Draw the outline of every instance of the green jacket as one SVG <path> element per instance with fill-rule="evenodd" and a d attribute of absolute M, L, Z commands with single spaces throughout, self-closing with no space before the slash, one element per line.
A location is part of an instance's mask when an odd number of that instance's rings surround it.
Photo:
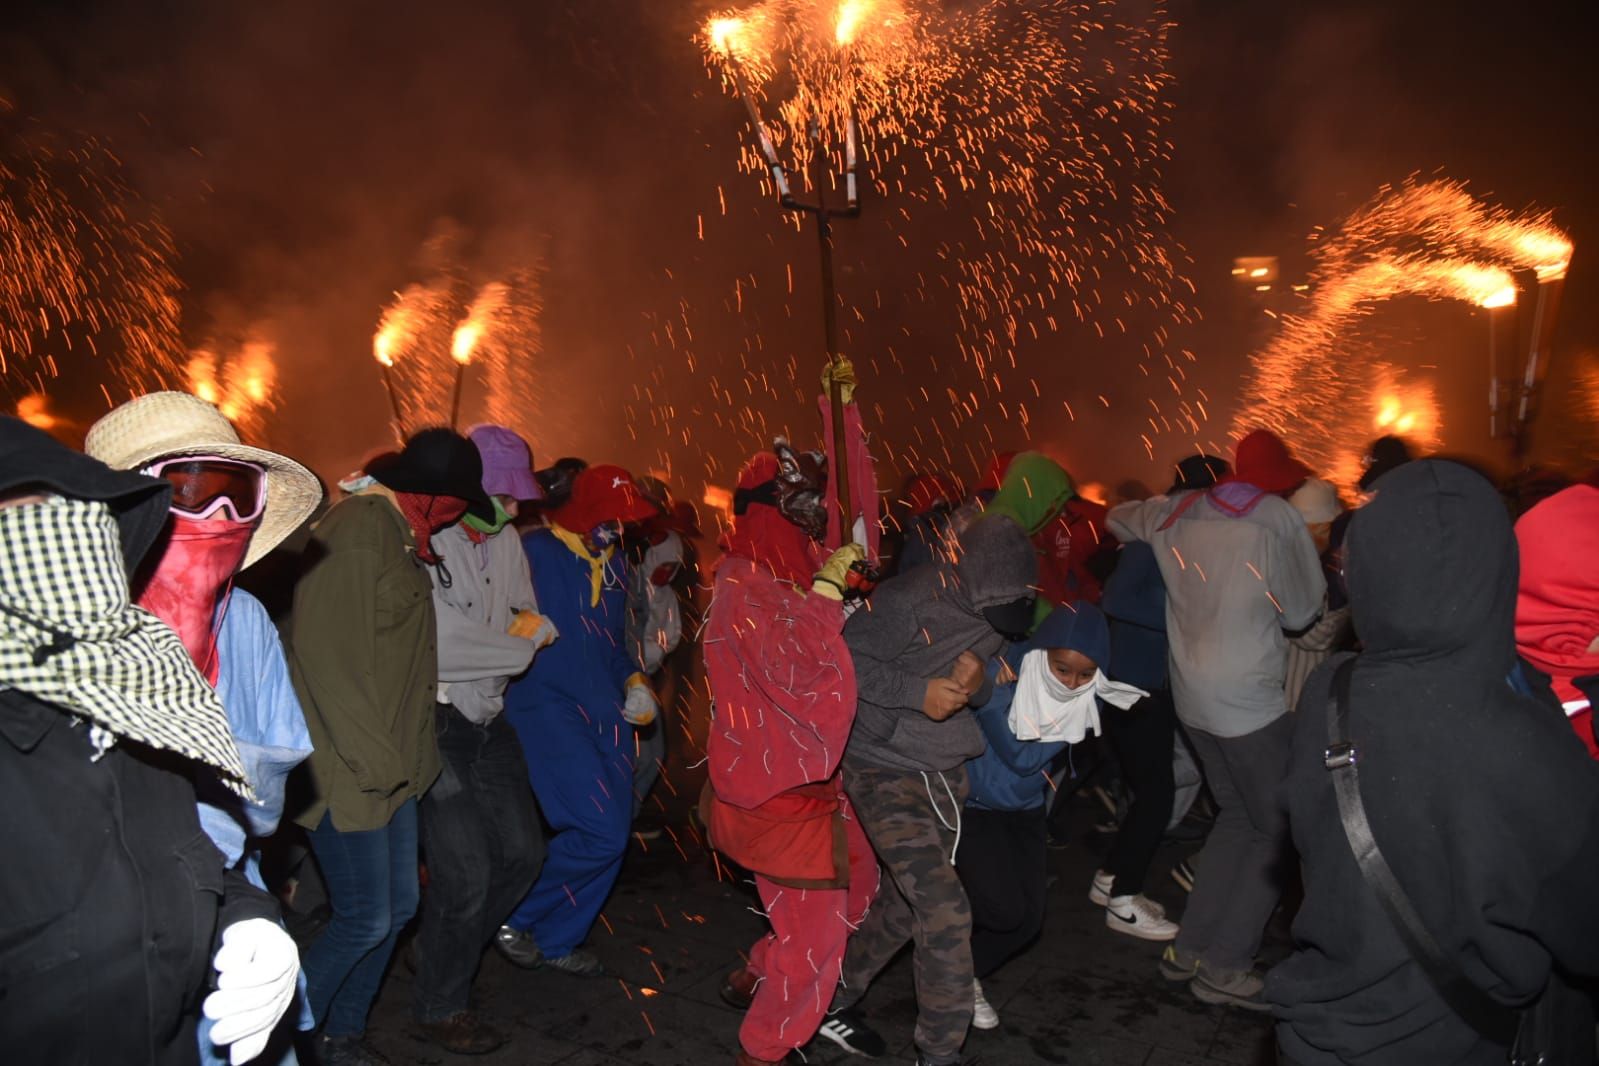
<path fill-rule="evenodd" d="M 309 566 L 296 587 L 289 629 L 289 661 L 292 679 L 316 748 L 308 762 L 315 800 L 295 820 L 311 829 L 330 811 L 334 828 L 343 832 L 383 828 L 402 803 L 425 794 L 440 770 L 434 722 L 437 668 L 436 628 L 431 581 L 416 557 L 414 537 L 399 510 L 382 495 L 360 495 L 340 502 L 320 521 L 305 552 Z"/>
<path fill-rule="evenodd" d="M 1058 463 L 1041 453 L 1025 452 L 1014 457 L 998 490 L 985 509 L 985 513 L 1005 515 L 1022 527 L 1029 537 L 1036 535 L 1055 517 L 1075 494 L 1072 478 Z"/>

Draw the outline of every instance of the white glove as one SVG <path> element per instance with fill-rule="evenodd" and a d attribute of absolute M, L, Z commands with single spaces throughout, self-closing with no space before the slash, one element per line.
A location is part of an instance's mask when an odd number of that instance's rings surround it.
<path fill-rule="evenodd" d="M 657 701 L 648 684 L 639 681 L 628 686 L 622 716 L 631 724 L 642 727 L 648 725 L 654 721 L 657 711 Z"/>
<path fill-rule="evenodd" d="M 300 961 L 294 941 L 278 924 L 263 918 L 252 918 L 228 926 L 222 933 L 222 944 L 213 961 L 218 974 L 218 989 L 205 998 L 202 1012 L 215 1023 L 210 1034 L 213 1044 L 229 1047 L 230 1063 L 239 1066 L 259 1056 L 265 1048 L 273 1030 L 294 997 Z"/>

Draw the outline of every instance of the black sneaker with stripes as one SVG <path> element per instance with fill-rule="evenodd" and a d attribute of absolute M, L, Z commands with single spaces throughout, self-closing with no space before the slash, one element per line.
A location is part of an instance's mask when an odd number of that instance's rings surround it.
<path fill-rule="evenodd" d="M 817 1033 L 818 1037 L 827 1039 L 850 1053 L 876 1059 L 886 1053 L 887 1045 L 883 1037 L 870 1027 L 852 1010 L 843 1009 L 827 1014 Z"/>

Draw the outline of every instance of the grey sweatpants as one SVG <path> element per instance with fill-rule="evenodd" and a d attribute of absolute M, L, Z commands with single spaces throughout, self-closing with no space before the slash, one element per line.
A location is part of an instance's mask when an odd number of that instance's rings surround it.
<path fill-rule="evenodd" d="M 1195 885 L 1183 915 L 1176 947 L 1181 952 L 1195 955 L 1212 971 L 1250 970 L 1262 939 L 1264 927 L 1280 897 L 1288 821 L 1277 797 L 1288 768 L 1293 717 L 1285 713 L 1267 726 L 1241 737 L 1223 738 L 1192 728 L 1187 731 L 1220 811 L 1204 847 L 1194 861 Z"/>

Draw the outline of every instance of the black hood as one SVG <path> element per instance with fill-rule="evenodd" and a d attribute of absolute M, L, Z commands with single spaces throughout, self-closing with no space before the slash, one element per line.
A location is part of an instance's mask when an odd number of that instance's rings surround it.
<path fill-rule="evenodd" d="M 1398 467 L 1382 478 L 1374 500 L 1354 514 L 1348 533 L 1345 572 L 1355 627 L 1370 658 L 1401 662 L 1431 662 L 1449 657 L 1467 672 L 1503 678 L 1514 663 L 1514 617 L 1519 566 L 1514 531 L 1498 493 L 1488 481 L 1465 466 L 1442 460 L 1421 460 Z"/>
<path fill-rule="evenodd" d="M 42 431 L 14 417 L 0 415 L 0 495 L 35 486 L 66 497 L 107 503 L 118 522 L 126 567 L 131 575 L 167 524 L 171 487 L 167 482 L 131 472 L 116 471 L 97 460 L 69 448 Z"/>

